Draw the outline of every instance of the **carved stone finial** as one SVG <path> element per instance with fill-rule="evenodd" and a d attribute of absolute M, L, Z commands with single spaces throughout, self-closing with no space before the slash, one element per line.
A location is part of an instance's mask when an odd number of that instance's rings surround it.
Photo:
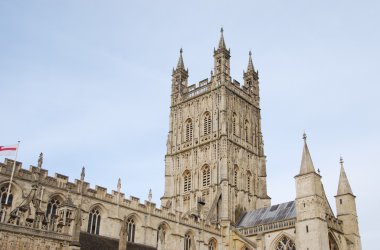
<path fill-rule="evenodd" d="M 43 153 L 41 152 L 39 156 L 38 163 L 38 168 L 41 169 L 42 168 L 43 160 Z"/>
<path fill-rule="evenodd" d="M 224 31 L 223 27 L 222 26 L 220 32 L 223 33 Z"/>
<path fill-rule="evenodd" d="M 306 144 L 306 142 L 307 136 L 305 132 L 303 134 L 303 139 Z"/>
<path fill-rule="evenodd" d="M 342 156 L 340 156 L 340 161 L 339 162 L 342 167 L 343 167 L 344 161 Z"/>
<path fill-rule="evenodd" d="M 148 197 L 148 201 L 151 202 L 152 198 L 152 189 L 150 189 L 149 192 Z"/>
<path fill-rule="evenodd" d="M 117 184 L 117 189 L 118 193 L 120 193 L 121 187 L 121 180 L 119 177 Z"/>
<path fill-rule="evenodd" d="M 85 168 L 83 165 L 81 173 L 81 180 L 83 183 L 85 176 Z"/>

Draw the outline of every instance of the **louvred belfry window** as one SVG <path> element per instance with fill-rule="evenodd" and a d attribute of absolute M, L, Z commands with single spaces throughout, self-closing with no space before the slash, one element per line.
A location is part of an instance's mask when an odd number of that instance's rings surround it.
<path fill-rule="evenodd" d="M 184 192 L 189 192 L 191 189 L 191 176 L 189 171 L 186 171 L 184 174 Z"/>
<path fill-rule="evenodd" d="M 211 181 L 211 171 L 209 166 L 207 165 L 203 167 L 202 174 L 202 178 L 203 176 L 202 181 L 203 187 L 206 187 L 210 185 Z"/>
<path fill-rule="evenodd" d="M 211 116 L 209 112 L 205 112 L 207 113 L 204 116 L 204 135 L 210 134 L 211 132 Z"/>
<path fill-rule="evenodd" d="M 189 118 L 186 122 L 186 141 L 191 141 L 193 137 L 193 126 L 191 118 L 190 120 Z"/>

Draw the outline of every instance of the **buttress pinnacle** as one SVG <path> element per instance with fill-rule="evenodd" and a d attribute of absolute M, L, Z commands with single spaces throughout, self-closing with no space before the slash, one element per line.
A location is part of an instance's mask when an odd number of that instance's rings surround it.
<path fill-rule="evenodd" d="M 255 71 L 254 68 L 252 58 L 252 54 L 250 50 L 249 53 L 249 60 L 247 68 L 247 72 L 252 71 L 254 72 Z"/>
<path fill-rule="evenodd" d="M 177 69 L 185 69 L 184 63 L 183 60 L 182 53 L 183 51 L 181 47 L 180 51 L 180 55 L 177 65 Z"/>
<path fill-rule="evenodd" d="M 223 31 L 224 31 L 222 26 L 221 31 L 221 35 L 219 43 L 218 48 L 219 49 L 223 48 L 226 49 L 226 45 L 224 40 Z"/>

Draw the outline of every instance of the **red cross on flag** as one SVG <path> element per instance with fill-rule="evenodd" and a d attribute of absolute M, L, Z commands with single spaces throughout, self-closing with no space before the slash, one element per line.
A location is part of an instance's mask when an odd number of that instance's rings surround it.
<path fill-rule="evenodd" d="M 16 155 L 17 147 L 18 149 L 18 144 L 14 144 L 16 145 L 2 146 L 0 146 L 0 156 L 11 156 Z"/>

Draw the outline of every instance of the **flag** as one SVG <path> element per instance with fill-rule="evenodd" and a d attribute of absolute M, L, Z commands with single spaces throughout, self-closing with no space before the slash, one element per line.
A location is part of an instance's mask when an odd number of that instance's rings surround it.
<path fill-rule="evenodd" d="M 18 144 L 14 144 L 16 145 L 2 146 L 0 146 L 0 156 L 11 156 L 16 155 L 17 147 L 18 149 Z"/>

